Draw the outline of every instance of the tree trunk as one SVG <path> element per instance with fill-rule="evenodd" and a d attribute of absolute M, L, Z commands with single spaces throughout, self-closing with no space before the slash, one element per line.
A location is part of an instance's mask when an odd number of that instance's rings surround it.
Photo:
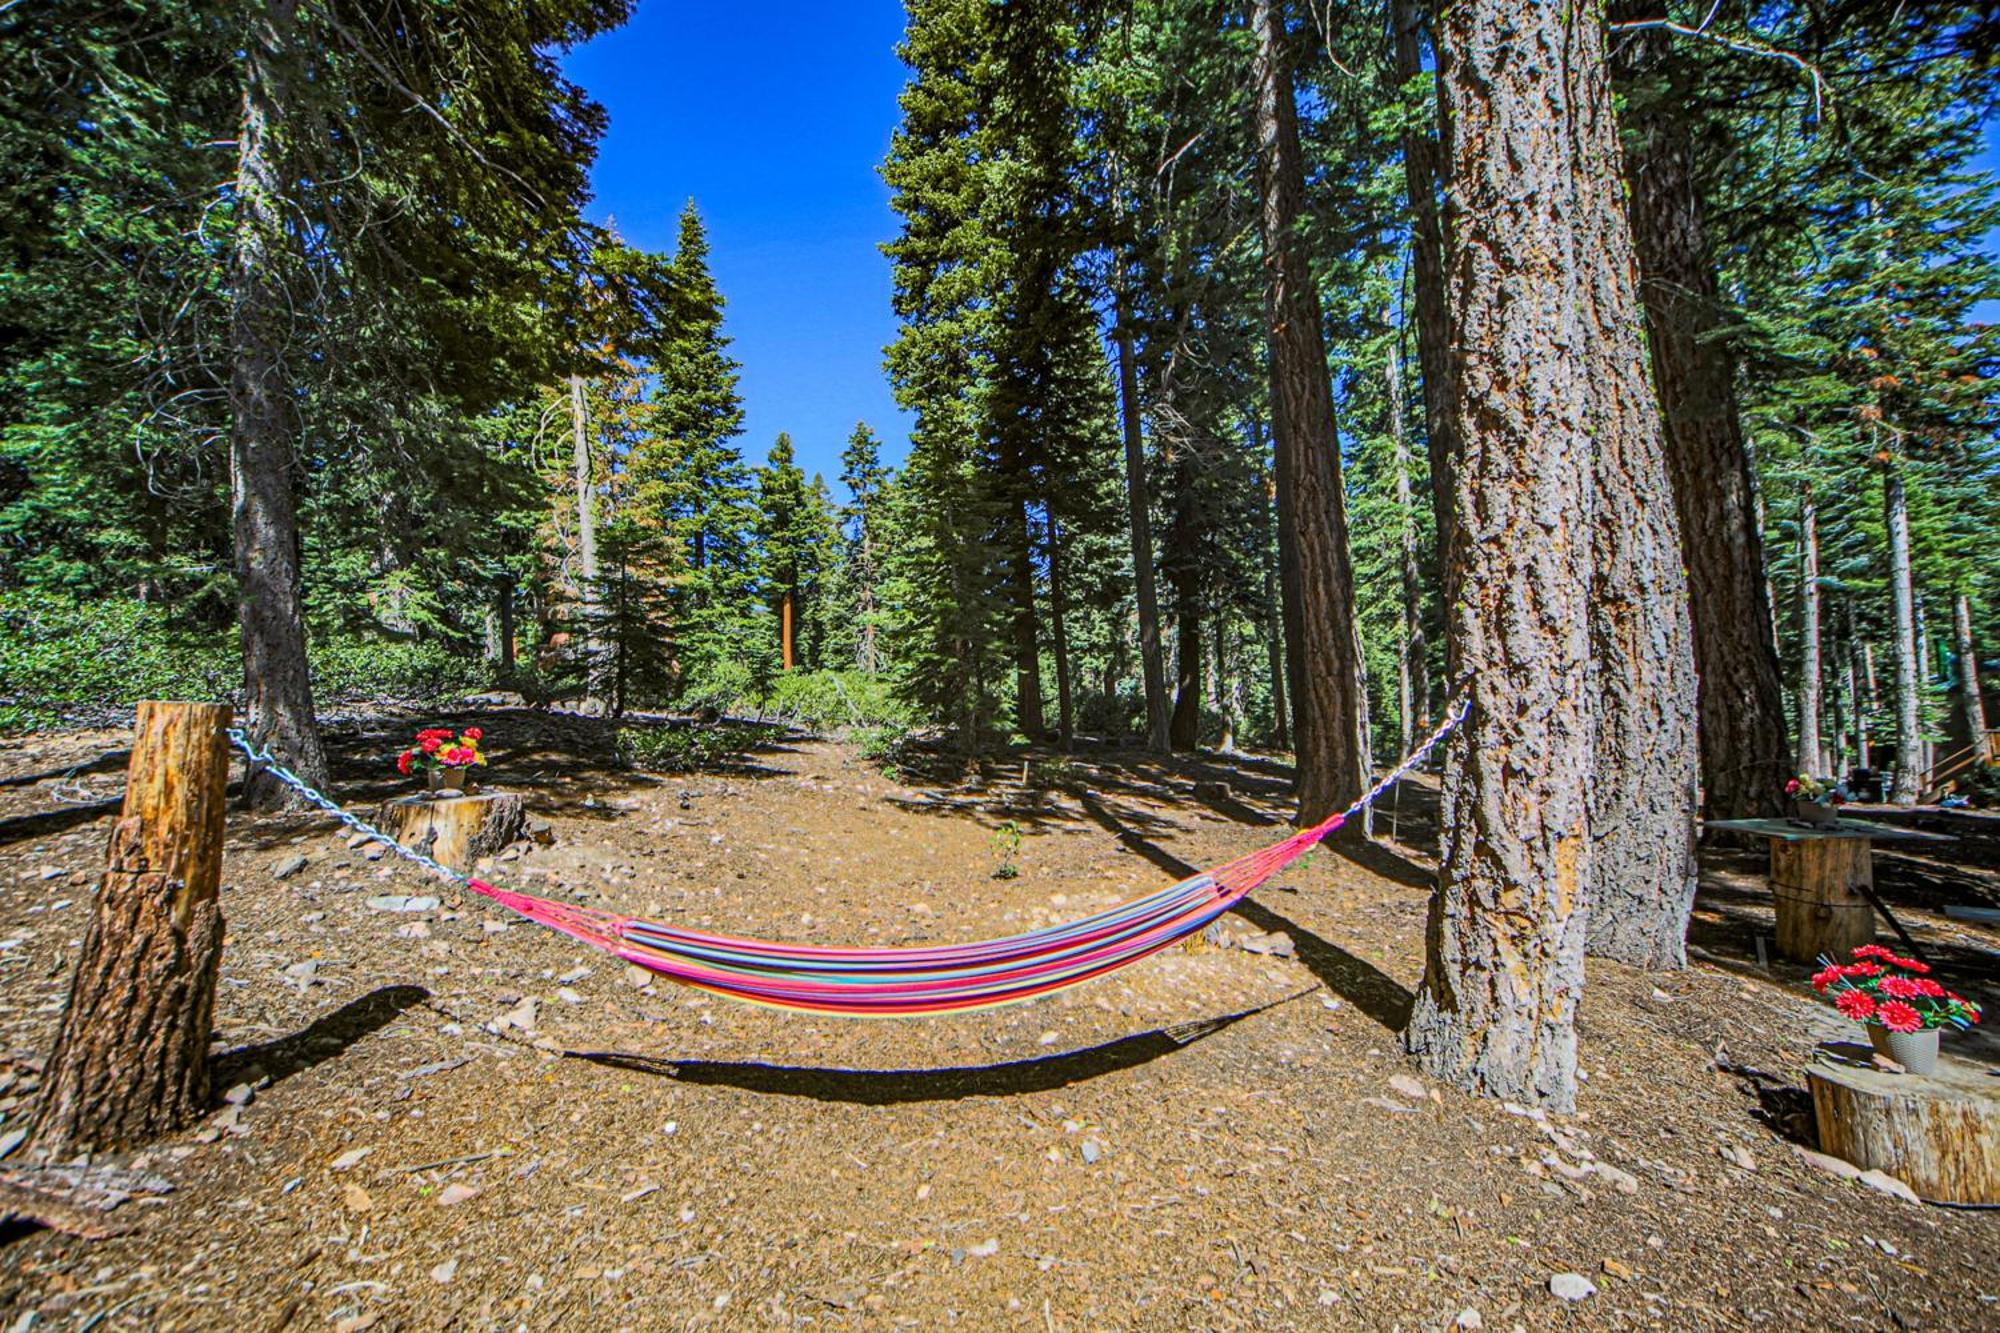
<path fill-rule="evenodd" d="M 1452 491 L 1450 470 L 1457 455 L 1453 345 L 1445 287 L 1445 226 L 1437 200 L 1437 185 L 1441 172 L 1438 138 L 1413 125 L 1402 136 L 1405 183 L 1411 211 L 1411 240 L 1419 367 L 1422 381 L 1425 426 L 1439 553 L 1447 550 Z M 1403 87 L 1425 73 L 1422 57 L 1423 0 L 1392 0 L 1391 20 L 1394 31 L 1394 63 L 1397 80 Z M 1438 112 L 1441 128 L 1445 109 L 1440 102 Z"/>
<path fill-rule="evenodd" d="M 1175 607 L 1177 662 L 1175 702 L 1171 717 L 1170 740 L 1173 751 L 1191 752 L 1198 748 L 1203 660 L 1200 629 L 1201 611 L 1192 573 L 1176 581 L 1176 603 Z"/>
<path fill-rule="evenodd" d="M 781 657 L 781 670 L 792 671 L 796 663 L 795 590 L 788 586 L 782 590 L 780 605 Z"/>
<path fill-rule="evenodd" d="M 1308 264 L 1293 232 L 1302 211 L 1303 183 L 1293 83 L 1284 56 L 1284 32 L 1271 0 L 1254 0 L 1256 106 L 1267 340 L 1269 345 L 1279 513 L 1280 575 L 1292 702 L 1300 823 L 1312 824 L 1357 799 L 1367 784 L 1361 651 L 1353 607 L 1353 584 L 1333 409 L 1317 296 Z"/>
<path fill-rule="evenodd" d="M 1026 499 L 1008 503 L 1012 550 L 1010 592 L 1016 680 L 1016 728 L 1033 741 L 1042 738 L 1046 727 L 1042 701 L 1039 643 L 1034 594 L 1035 574 L 1030 523 Z"/>
<path fill-rule="evenodd" d="M 1215 674 L 1214 707 L 1220 722 L 1221 732 L 1218 748 L 1220 753 L 1227 755 L 1236 753 L 1236 736 L 1241 691 L 1232 664 L 1234 635 L 1227 610 L 1218 608 L 1214 620 L 1214 670 Z"/>
<path fill-rule="evenodd" d="M 1066 620 L 1067 603 L 1064 579 L 1061 530 L 1054 507 L 1045 505 L 1051 624 L 1051 643 L 1057 680 L 1058 720 L 1058 739 L 1061 750 L 1068 753 L 1074 741 L 1074 706 L 1068 633 Z"/>
<path fill-rule="evenodd" d="M 1865 691 L 1865 701 L 1857 709 L 1857 722 L 1859 765 L 1865 768 L 1872 768 L 1873 752 L 1871 741 L 1871 726 L 1873 717 L 1878 714 L 1880 708 L 1872 645 L 1861 641 L 1855 650 L 1860 662 L 1861 682 Z M 1850 623 L 1853 617 L 1850 606 Z"/>
<path fill-rule="evenodd" d="M 1923 776 L 1923 754 L 1911 547 L 1907 501 L 1900 455 L 1893 445 L 1882 454 L 1885 524 L 1887 531 L 1895 658 L 1896 758 L 1890 801 L 1898 805 L 1913 805 L 1920 799 Z"/>
<path fill-rule="evenodd" d="M 1399 753 L 1408 754 L 1418 731 L 1428 731 L 1430 724 L 1424 701 L 1429 697 L 1426 682 L 1427 650 L 1422 620 L 1423 585 L 1406 428 L 1406 412 L 1399 354 L 1392 348 L 1386 362 L 1390 433 L 1394 447 L 1395 495 L 1400 521 L 1401 572 L 1403 611 L 1398 647 Z"/>
<path fill-rule="evenodd" d="M 36 1147 L 52 1157 L 120 1149 L 148 1141 L 186 1125 L 209 1108 L 208 1045 L 224 927 L 219 902 L 228 775 L 227 705 L 140 702 L 124 801 L 51 1055 L 33 1129 Z"/>
<path fill-rule="evenodd" d="M 245 74 L 235 190 L 237 206 L 231 273 L 230 467 L 234 556 L 244 673 L 245 727 L 251 738 L 308 783 L 327 786 L 328 767 L 316 724 L 301 595 L 300 541 L 292 476 L 295 459 L 290 375 L 283 356 L 291 333 L 291 304 L 284 277 L 289 246 L 284 216 L 286 61 L 295 44 L 296 0 L 272 0 L 250 33 L 245 52 Z M 293 793 L 261 769 L 246 775 L 245 800 L 254 809 L 273 809 L 295 804 Z"/>
<path fill-rule="evenodd" d="M 1575 1097 L 1575 1010 L 1582 988 L 1592 848 L 1588 794 L 1595 750 L 1589 693 L 1592 505 L 1595 491 L 1591 343 L 1579 252 L 1591 236 L 1575 219 L 1577 96 L 1603 94 L 1596 13 L 1569 6 L 1520 7 L 1505 0 L 1467 0 L 1444 13 L 1438 41 L 1448 126 L 1449 193 L 1459 207 L 1450 253 L 1451 326 L 1459 331 L 1454 418 L 1459 441 L 1448 564 L 1456 593 L 1446 604 L 1452 676 L 1466 678 L 1471 712 L 1447 745 L 1438 892 L 1432 897 L 1425 970 L 1406 1035 L 1407 1046 L 1427 1072 L 1462 1089 L 1568 1110 Z"/>
<path fill-rule="evenodd" d="M 1957 663 L 1957 684 L 1963 721 L 1966 730 L 1968 743 L 1976 747 L 1985 747 L 1987 727 L 1973 633 L 1969 596 L 1960 592 L 1953 602 L 1954 636 L 1954 652 Z"/>
<path fill-rule="evenodd" d="M 503 677 L 511 678 L 516 668 L 516 631 L 515 582 L 511 576 L 502 576 L 496 588 L 496 596 L 499 625 L 499 666 Z"/>
<path fill-rule="evenodd" d="M 1122 261 L 1115 279 L 1117 368 L 1143 683 L 1146 707 L 1148 747 L 1159 754 L 1170 750 L 1169 709 L 1165 679 L 1154 565 L 1149 490 L 1142 434 L 1137 373 Z"/>
<path fill-rule="evenodd" d="M 1272 550 L 1271 517 L 1275 499 L 1275 483 L 1270 474 L 1264 473 L 1264 498 L 1256 507 L 1255 539 L 1258 545 L 1261 584 L 1260 601 L 1263 617 L 1269 685 L 1273 716 L 1272 744 L 1279 749 L 1290 748 L 1289 716 L 1286 674 L 1286 655 L 1281 604 Z M 1251 427 L 1260 461 L 1263 449 L 1261 423 L 1252 418 Z"/>
<path fill-rule="evenodd" d="M 1575 219 L 1596 451 L 1596 495 L 1592 547 L 1594 575 L 1591 604 L 1596 766 L 1590 789 L 1593 860 L 1589 924 L 1589 952 L 1637 966 L 1672 969 L 1686 965 L 1685 936 L 1697 884 L 1696 825 L 1700 764 L 1694 632 L 1688 597 L 1688 572 L 1659 405 L 1648 377 L 1637 266 L 1626 210 L 1622 153 L 1604 54 L 1602 3 L 1577 5 L 1575 21 L 1589 26 L 1574 35 L 1590 49 L 1574 53 Z M 1763 758 L 1785 762 L 1782 705 L 1777 701 L 1778 751 Z"/>
<path fill-rule="evenodd" d="M 585 701 L 598 702 L 599 618 L 600 572 L 596 532 L 596 489 L 590 445 L 586 388 L 583 376 L 574 374 L 570 378 L 573 437 L 573 468 L 577 499 L 579 570 L 580 643 L 583 657 Z"/>
<path fill-rule="evenodd" d="M 1734 353 L 1723 333 L 1726 322 L 1704 229 L 1704 208 L 1694 170 L 1694 144 L 1684 112 L 1690 99 L 1675 92 L 1635 96 L 1628 123 L 1633 151 L 1628 161 L 1631 223 L 1641 273 L 1645 324 L 1683 550 L 1693 620 L 1704 810 L 1711 819 L 1778 815 L 1792 761 L 1752 472 L 1738 408 Z M 1627 34 L 1619 43 L 1618 74 L 1628 84 L 1653 76 L 1672 39 L 1661 31 Z"/>
<path fill-rule="evenodd" d="M 1803 485 L 1800 503 L 1801 565 L 1800 584 L 1801 608 L 1801 676 L 1799 690 L 1799 762 L 1810 775 L 1821 776 L 1828 772 L 1821 734 L 1822 694 L 1821 603 L 1815 495 L 1810 480 Z"/>

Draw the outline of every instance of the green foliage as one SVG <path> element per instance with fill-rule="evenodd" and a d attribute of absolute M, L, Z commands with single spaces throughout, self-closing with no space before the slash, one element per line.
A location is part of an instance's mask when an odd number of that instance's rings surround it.
<path fill-rule="evenodd" d="M 102 720 L 108 712 L 145 698 L 220 699 L 231 696 L 240 669 L 235 665 L 233 634 L 191 635 L 179 630 L 163 608 L 117 599 L 86 603 L 48 592 L 0 592 L 0 702 L 13 726 L 43 725 L 63 719 Z"/>
<path fill-rule="evenodd" d="M 797 671 L 776 675 L 760 701 L 759 711 L 811 730 L 906 728 L 915 719 L 884 677 L 851 670 L 809 672 Z"/>
<path fill-rule="evenodd" d="M 390 699 L 400 702 L 429 703 L 448 701 L 491 685 L 492 667 L 466 645 L 456 647 L 437 641 L 424 641 L 352 634 L 314 639 L 309 654 L 316 700 L 322 704 Z"/>
<path fill-rule="evenodd" d="M 997 863 L 992 875 L 994 879 L 1009 880 L 1019 877 L 1019 868 L 1015 861 L 1023 844 L 1023 833 L 1019 825 L 1013 820 L 1007 820 L 1000 824 L 990 839 L 992 851 Z"/>
<path fill-rule="evenodd" d="M 642 770 L 671 773 L 702 771 L 724 766 L 739 758 L 747 746 L 748 734 L 736 727 L 671 724 L 621 727 L 617 734 L 619 753 L 626 763 Z"/>

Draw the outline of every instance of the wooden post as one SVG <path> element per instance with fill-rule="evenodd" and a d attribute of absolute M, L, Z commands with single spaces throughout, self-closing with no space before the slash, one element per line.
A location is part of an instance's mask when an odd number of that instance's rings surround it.
<path fill-rule="evenodd" d="M 1821 1052 L 1807 1067 L 1821 1149 L 1866 1170 L 1876 1168 L 1900 1179 L 1926 1201 L 1986 1205 L 2000 1204 L 2000 1091 L 1988 1086 L 1997 1082 L 1979 1064 L 1942 1055 L 1933 1076 L 1890 1073 L 1865 1064 L 1866 1048 L 1837 1046 Z M 1857 1059 L 1836 1058 L 1853 1049 Z"/>
<path fill-rule="evenodd" d="M 1872 906 L 1862 888 L 1872 889 L 1872 847 L 1869 839 L 1828 837 L 1804 839 L 1772 839 L 1769 882 L 1776 906 L 1776 944 L 1783 958 L 1809 964 L 1823 955 L 1844 962 L 1853 948 L 1873 941 L 1875 931 Z"/>
<path fill-rule="evenodd" d="M 206 1110 L 209 1094 L 207 1053 L 223 931 L 219 900 L 229 755 L 225 731 L 232 713 L 227 705 L 147 701 L 139 704 L 123 809 L 110 837 L 106 867 L 47 1069 L 32 1132 L 37 1149 L 51 1156 L 116 1149 L 145 1142 L 182 1126 Z"/>
<path fill-rule="evenodd" d="M 424 852 L 440 863 L 462 873 L 469 872 L 480 858 L 494 856 L 525 833 L 526 817 L 521 796 L 507 793 L 487 793 L 478 795 L 435 798 L 420 795 L 387 800 L 379 809 L 376 825 L 402 845 Z"/>

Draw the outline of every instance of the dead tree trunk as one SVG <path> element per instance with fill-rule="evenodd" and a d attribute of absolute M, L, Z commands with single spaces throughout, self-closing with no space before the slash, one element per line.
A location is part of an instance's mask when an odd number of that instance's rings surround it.
<path fill-rule="evenodd" d="M 290 372 L 284 356 L 293 331 L 286 279 L 290 251 L 285 215 L 286 108 L 289 89 L 285 63 L 294 47 L 296 0 L 274 0 L 252 28 L 247 44 L 235 191 L 237 203 L 231 271 L 230 468 L 234 557 L 244 674 L 245 726 L 252 739 L 309 782 L 324 787 L 329 773 L 315 717 L 301 595 L 300 542 L 292 474 L 295 460 Z M 294 802 L 289 790 L 261 770 L 246 775 L 245 798 L 254 809 L 279 808 Z"/>
<path fill-rule="evenodd" d="M 207 1108 L 209 1092 L 207 1055 L 223 930 L 219 901 L 229 757 L 225 735 L 231 712 L 225 705 L 147 702 L 139 703 L 123 808 L 111 835 L 107 863 L 57 1034 L 32 1130 L 37 1148 L 53 1158 L 142 1144 L 189 1123 Z"/>
<path fill-rule="evenodd" d="M 1460 436 L 1448 561 L 1455 590 L 1446 615 L 1453 674 L 1467 678 L 1471 712 L 1449 743 L 1443 789 L 1443 831 L 1438 890 L 1432 899 L 1425 970 L 1406 1035 L 1409 1051 L 1435 1077 L 1469 1091 L 1568 1109 L 1575 1096 L 1575 1010 L 1582 987 L 1592 850 L 1588 793 L 1594 757 L 1589 689 L 1592 506 L 1595 487 L 1590 345 L 1580 249 L 1588 240 L 1574 219 L 1576 98 L 1603 92 L 1595 15 L 1568 6 L 1522 7 L 1503 0 L 1467 0 L 1444 13 L 1438 41 L 1448 126 L 1449 191 L 1460 207 L 1450 253 L 1451 318 L 1460 351 L 1454 419 Z"/>
<path fill-rule="evenodd" d="M 1914 805 L 1920 799 L 1924 770 L 1913 575 L 1907 499 L 1900 455 L 1893 445 L 1882 453 L 1885 524 L 1887 531 L 1895 659 L 1896 745 L 1895 772 L 1889 798 L 1896 805 Z"/>
<path fill-rule="evenodd" d="M 1801 658 L 1799 696 L 1798 750 L 1801 764 L 1810 775 L 1819 776 L 1829 771 L 1821 733 L 1822 695 L 1821 593 L 1819 585 L 1819 556 L 1815 497 L 1809 480 L 1802 486 L 1800 516 L 1801 567 L 1800 579 L 1801 617 Z"/>
<path fill-rule="evenodd" d="M 1685 966 L 1685 936 L 1698 878 L 1695 851 L 1700 761 L 1694 629 L 1688 599 L 1688 571 L 1658 400 L 1647 375 L 1636 259 L 1626 211 L 1622 152 L 1604 60 L 1601 5 L 1578 5 L 1575 22 L 1588 25 L 1573 66 L 1577 260 L 1581 265 L 1596 453 L 1596 501 L 1592 548 L 1595 575 L 1591 599 L 1596 765 L 1591 791 L 1594 848 L 1589 925 L 1589 952 L 1637 966 L 1669 969 Z M 1779 700 L 1777 754 L 1760 757 L 1785 762 L 1782 704 Z"/>
<path fill-rule="evenodd" d="M 1963 721 L 1969 744 L 1978 747 L 1986 746 L 1986 721 L 1973 634 L 1969 596 L 1960 592 L 1953 602 L 1954 636 L 1954 652 L 1957 663 L 1957 684 Z"/>
<path fill-rule="evenodd" d="M 1670 38 L 1661 31 L 1627 34 L 1619 43 L 1618 73 L 1630 99 L 1630 215 L 1640 268 L 1646 332 L 1686 566 L 1697 669 L 1704 809 L 1711 819 L 1777 815 L 1792 762 L 1753 478 L 1735 390 L 1735 363 L 1704 228 L 1704 206 L 1695 172 L 1694 142 L 1684 111 L 1687 91 L 1657 88 Z"/>
<path fill-rule="evenodd" d="M 1170 748 L 1168 703 L 1155 576 L 1149 490 L 1143 441 L 1136 360 L 1121 261 L 1115 300 L 1117 367 L 1135 591 L 1149 750 L 1164 754 Z"/>
<path fill-rule="evenodd" d="M 597 638 L 601 619 L 599 608 L 600 574 L 596 534 L 596 497 L 595 474 L 589 440 L 588 408 L 585 381 L 580 374 L 574 374 L 569 378 L 573 435 L 573 468 L 577 499 L 579 578 L 578 591 L 581 624 L 579 633 L 584 663 L 585 702 L 599 703 L 598 663 L 600 646 Z"/>
<path fill-rule="evenodd" d="M 1293 84 L 1284 54 L 1285 35 L 1271 0 L 1254 0 L 1253 21 L 1256 43 L 1255 78 L 1266 328 L 1269 347 L 1278 494 L 1280 570 L 1293 713 L 1299 820 L 1311 824 L 1358 798 L 1367 783 L 1361 650 L 1353 606 L 1353 584 L 1336 433 L 1317 293 L 1294 231 L 1303 210 L 1303 178 Z"/>

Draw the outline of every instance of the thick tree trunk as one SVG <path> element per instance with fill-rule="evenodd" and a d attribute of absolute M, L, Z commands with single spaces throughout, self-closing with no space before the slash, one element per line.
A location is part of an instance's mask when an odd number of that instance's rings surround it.
<path fill-rule="evenodd" d="M 1027 500 L 1009 503 L 1010 538 L 1013 549 L 1009 594 L 1012 605 L 1012 630 L 1016 683 L 1016 728 L 1032 740 L 1041 739 L 1046 729 L 1042 698 L 1039 639 L 1035 608 L 1035 574 Z"/>
<path fill-rule="evenodd" d="M 108 860 L 49 1061 L 33 1127 L 36 1147 L 53 1158 L 136 1146 L 183 1126 L 207 1110 L 209 1091 L 207 1055 L 224 926 L 219 904 L 228 775 L 227 705 L 147 702 L 139 704 L 123 807 L 110 839 Z"/>
<path fill-rule="evenodd" d="M 1438 549 L 1441 554 L 1448 548 L 1452 488 L 1450 472 L 1457 454 L 1455 403 L 1457 396 L 1445 272 L 1446 226 L 1437 200 L 1437 185 L 1441 172 L 1439 140 L 1415 125 L 1402 134 L 1405 181 L 1411 212 L 1411 237 L 1418 352 Z M 1423 0 L 1392 0 L 1395 75 L 1402 86 L 1425 74 L 1422 57 Z M 1445 111 L 1440 102 L 1440 125 Z"/>
<path fill-rule="evenodd" d="M 1893 446 L 1884 453 L 1883 478 L 1885 526 L 1887 530 L 1895 660 L 1896 755 L 1890 802 L 1899 805 L 1914 805 L 1920 798 L 1924 770 L 1910 529 L 1901 457 Z"/>
<path fill-rule="evenodd" d="M 1581 264 L 1596 442 L 1596 497 L 1592 549 L 1595 572 L 1591 601 L 1596 767 L 1590 793 L 1593 854 L 1589 927 L 1589 952 L 1641 967 L 1676 968 L 1686 965 L 1685 938 L 1696 887 L 1696 821 L 1700 763 L 1694 629 L 1688 601 L 1688 571 L 1659 405 L 1648 377 L 1637 266 L 1625 204 L 1623 160 L 1603 46 L 1601 0 L 1576 6 L 1576 21 L 1589 26 L 1573 35 L 1590 49 L 1573 52 L 1577 260 Z M 1776 755 L 1784 763 L 1783 701 L 1778 700 Z M 1762 573 L 1754 564 L 1746 573 L 1753 585 Z"/>
<path fill-rule="evenodd" d="M 1736 397 L 1734 353 L 1722 334 L 1726 323 L 1704 230 L 1703 203 L 1694 171 L 1694 147 L 1681 92 L 1646 89 L 1634 95 L 1629 160 L 1631 225 L 1642 279 L 1645 323 L 1686 565 L 1697 669 L 1704 810 L 1711 819 L 1778 815 L 1792 759 L 1751 468 Z M 1671 39 L 1663 32 L 1629 33 L 1619 44 L 1618 75 L 1629 85 L 1654 77 Z"/>
<path fill-rule="evenodd" d="M 794 669 L 796 662 L 795 590 L 788 585 L 781 592 L 780 608 L 781 670 L 790 671 Z"/>
<path fill-rule="evenodd" d="M 1362 668 L 1338 448 L 1317 293 L 1294 231 L 1302 211 L 1303 181 L 1293 85 L 1284 55 L 1285 35 L 1271 0 L 1254 0 L 1256 111 L 1264 259 L 1266 331 L 1270 353 L 1279 519 L 1280 574 L 1291 689 L 1300 823 L 1313 824 L 1356 799 L 1367 785 Z"/>
<path fill-rule="evenodd" d="M 284 276 L 288 246 L 283 197 L 287 86 L 284 64 L 294 46 L 295 0 L 273 0 L 248 36 L 235 191 L 236 215 L 231 275 L 230 466 L 234 557 L 244 669 L 245 726 L 252 739 L 310 784 L 325 787 L 329 771 L 316 724 L 301 595 L 300 541 L 292 476 L 294 461 L 292 388 L 284 354 L 291 332 L 291 307 Z M 245 798 L 254 809 L 293 805 L 293 795 L 260 769 L 246 776 Z"/>
<path fill-rule="evenodd" d="M 1264 498 L 1256 508 L 1255 538 L 1257 543 L 1261 584 L 1260 602 L 1263 618 L 1269 688 L 1273 715 L 1272 745 L 1280 749 L 1290 748 L 1290 735 L 1285 644 L 1281 600 L 1277 588 L 1277 574 L 1272 552 L 1271 516 L 1275 500 L 1275 483 L 1269 473 L 1263 473 Z M 1262 424 L 1252 418 L 1251 427 L 1258 456 L 1263 456 Z"/>
<path fill-rule="evenodd" d="M 499 668 L 504 677 L 511 677 L 516 668 L 516 587 L 512 576 L 503 576 L 496 586 L 496 597 L 499 626 Z"/>
<path fill-rule="evenodd" d="M 1468 680 L 1470 713 L 1449 742 L 1443 789 L 1443 843 L 1427 938 L 1426 966 L 1406 1036 L 1407 1047 L 1432 1075 L 1466 1090 L 1568 1110 L 1575 1097 L 1575 1013 L 1582 986 L 1593 851 L 1588 797 L 1594 758 L 1590 681 L 1591 528 L 1594 490 L 1593 333 L 1580 280 L 1591 232 L 1575 225 L 1577 97 L 1603 94 L 1596 13 L 1566 5 L 1522 8 L 1505 0 L 1467 0 L 1445 12 L 1438 41 L 1448 118 L 1449 192 L 1459 207 L 1450 254 L 1451 317 L 1460 351 L 1454 416 L 1460 439 L 1448 560 L 1456 594 L 1446 605 L 1452 675 Z"/>
<path fill-rule="evenodd" d="M 1969 745 L 1984 746 L 1987 726 L 1973 633 L 1970 602 L 1967 594 L 1961 593 L 1955 597 L 1953 605 L 1954 633 L 1954 653 L 1957 664 L 1956 682 L 1959 696 L 1961 714 Z"/>
<path fill-rule="evenodd" d="M 1191 752 L 1198 748 L 1202 676 L 1201 611 L 1198 597 L 1193 590 L 1194 579 L 1191 575 L 1176 581 L 1176 693 L 1171 717 L 1170 742 L 1174 751 Z"/>
<path fill-rule="evenodd" d="M 595 472 L 590 446 L 586 386 L 582 375 L 571 375 L 569 382 L 572 418 L 574 483 L 576 490 L 579 566 L 578 597 L 581 624 L 579 638 L 583 657 L 585 698 L 587 703 L 600 703 L 599 661 L 602 647 L 599 641 L 601 576 L 597 545 Z"/>
<path fill-rule="evenodd" d="M 1427 646 L 1423 628 L 1423 582 L 1410 471 L 1411 459 L 1406 437 L 1406 412 L 1399 354 L 1392 348 L 1386 364 L 1390 431 L 1394 449 L 1395 494 L 1401 526 L 1400 541 L 1403 611 L 1398 647 L 1399 754 L 1408 754 L 1418 731 L 1428 732 Z"/>
<path fill-rule="evenodd" d="M 1819 584 L 1819 556 L 1815 497 L 1810 480 L 1803 485 L 1800 502 L 1801 571 L 1800 576 L 1801 617 L 1801 658 L 1799 696 L 1798 751 L 1802 768 L 1815 777 L 1829 772 L 1821 734 L 1822 695 L 1821 591 Z"/>
<path fill-rule="evenodd" d="M 1162 754 L 1170 748 L 1168 699 L 1165 678 L 1154 564 L 1149 491 L 1142 433 L 1136 362 L 1121 260 L 1120 271 L 1115 280 L 1117 366 L 1130 532 L 1149 749 Z"/>
<path fill-rule="evenodd" d="M 1074 739 L 1074 706 L 1068 633 L 1066 619 L 1067 611 L 1061 529 L 1053 506 L 1045 506 L 1051 625 L 1051 645 L 1057 679 L 1058 721 L 1058 744 L 1065 753 L 1072 748 Z"/>

